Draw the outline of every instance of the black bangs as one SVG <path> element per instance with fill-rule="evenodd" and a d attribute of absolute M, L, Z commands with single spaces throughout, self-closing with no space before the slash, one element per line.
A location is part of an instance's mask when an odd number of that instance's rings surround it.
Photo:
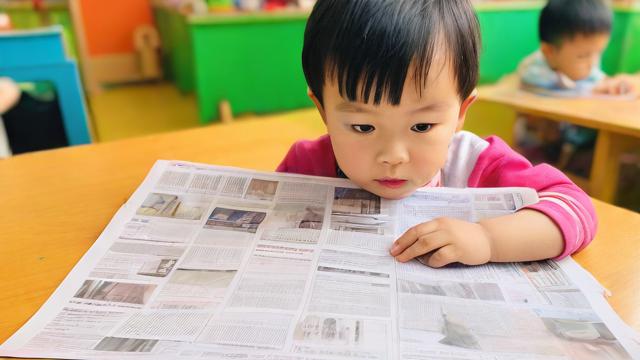
<path fill-rule="evenodd" d="M 315 96 L 323 103 L 322 90 L 327 79 L 337 81 L 340 95 L 351 101 L 370 102 L 380 104 L 383 100 L 393 105 L 400 103 L 405 82 L 408 75 L 412 75 L 419 94 L 425 85 L 435 56 L 441 56 L 453 69 L 461 98 L 466 98 L 476 85 L 478 77 L 478 61 L 480 44 L 478 23 L 469 0 L 318 0 L 307 24 L 302 60 L 306 79 Z"/>

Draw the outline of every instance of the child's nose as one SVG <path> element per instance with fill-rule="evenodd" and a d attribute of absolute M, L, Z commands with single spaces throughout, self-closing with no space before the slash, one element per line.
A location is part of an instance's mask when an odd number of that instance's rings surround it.
<path fill-rule="evenodd" d="M 387 165 L 396 165 L 408 162 L 409 156 L 406 146 L 399 142 L 395 141 L 386 143 L 384 147 L 380 151 L 377 158 L 378 162 Z"/>

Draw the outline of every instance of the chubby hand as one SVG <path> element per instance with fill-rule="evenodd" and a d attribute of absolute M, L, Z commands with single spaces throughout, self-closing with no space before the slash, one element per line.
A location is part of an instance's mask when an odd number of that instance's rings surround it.
<path fill-rule="evenodd" d="M 616 95 L 630 95 L 632 94 L 637 95 L 637 90 L 634 85 L 633 78 L 632 76 L 625 74 L 621 74 L 610 78 L 607 78 L 598 83 L 592 91 L 597 94 Z"/>
<path fill-rule="evenodd" d="M 473 223 L 451 218 L 438 218 L 431 221 L 419 224 L 409 229 L 398 239 L 394 243 L 390 251 L 391 255 L 401 262 L 407 262 L 414 258 L 431 267 L 441 267 L 451 263 L 457 262 L 469 265 L 478 265 L 487 263 L 491 260 L 492 254 L 491 237 L 481 224 Z"/>

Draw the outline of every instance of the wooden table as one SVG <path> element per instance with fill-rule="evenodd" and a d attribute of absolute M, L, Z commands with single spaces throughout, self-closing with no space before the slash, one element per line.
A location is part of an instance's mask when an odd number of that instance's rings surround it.
<path fill-rule="evenodd" d="M 139 185 L 156 159 L 173 159 L 267 170 L 275 168 L 295 139 L 319 137 L 324 131 L 320 118 L 312 110 L 255 120 L 250 120 L 140 138 L 24 155 L 0 161 L 0 278 L 0 342 L 4 341 L 31 317 L 51 294 L 80 258 L 90 247 L 118 209 Z M 595 243 L 576 256 L 577 261 L 614 293 L 609 302 L 626 322 L 640 332 L 640 264 L 637 260 L 640 256 L 640 215 L 597 201 L 595 203 L 601 219 L 600 231 Z"/>
<path fill-rule="evenodd" d="M 612 100 L 600 98 L 556 98 L 537 95 L 519 89 L 519 83 L 517 77 L 510 75 L 494 85 L 479 87 L 479 101 L 507 106 L 519 113 L 547 118 L 556 121 L 566 121 L 570 123 L 595 129 L 598 131 L 593 163 L 587 190 L 593 196 L 601 200 L 612 203 L 615 199 L 619 174 L 619 158 L 622 153 L 632 147 L 640 147 L 640 99 L 634 100 Z"/>

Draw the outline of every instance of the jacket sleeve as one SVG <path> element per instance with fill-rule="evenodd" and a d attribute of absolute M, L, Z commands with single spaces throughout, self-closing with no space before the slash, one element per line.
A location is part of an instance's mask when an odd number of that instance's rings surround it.
<path fill-rule="evenodd" d="M 296 155 L 296 144 L 294 143 L 290 148 L 285 156 L 281 162 L 276 169 L 276 172 L 291 173 L 295 173 Z"/>
<path fill-rule="evenodd" d="M 325 135 L 315 140 L 304 140 L 298 141 L 292 145 L 285 157 L 275 171 L 281 172 L 330 177 L 336 177 L 336 162 L 331 145 L 329 137 Z"/>
<path fill-rule="evenodd" d="M 469 178 L 469 187 L 527 187 L 535 189 L 538 193 L 540 202 L 528 207 L 549 216 L 561 231 L 564 239 L 564 252 L 556 259 L 561 259 L 583 249 L 593 240 L 597 227 L 597 220 L 594 207 L 589 196 L 560 171 L 547 164 L 534 166 L 525 158 L 513 150 L 505 143 L 497 137 L 491 137 L 487 139 L 489 145 L 478 158 L 475 166 Z"/>
<path fill-rule="evenodd" d="M 543 64 L 538 64 L 532 59 L 525 59 L 519 66 L 517 72 L 519 78 L 522 85 L 527 88 L 535 88 L 551 90 L 560 88 L 559 83 L 559 78 L 557 74 L 551 70 L 546 68 Z"/>

